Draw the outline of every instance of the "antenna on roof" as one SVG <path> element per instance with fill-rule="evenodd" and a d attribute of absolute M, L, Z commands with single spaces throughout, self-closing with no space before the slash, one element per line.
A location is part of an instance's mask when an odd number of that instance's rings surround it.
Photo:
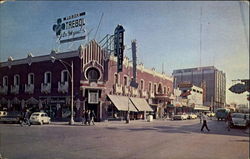
<path fill-rule="evenodd" d="M 98 25 L 97 29 L 94 36 L 94 40 L 96 37 L 96 35 L 98 31 L 103 17 L 104 13 L 102 13 L 101 18 Z"/>

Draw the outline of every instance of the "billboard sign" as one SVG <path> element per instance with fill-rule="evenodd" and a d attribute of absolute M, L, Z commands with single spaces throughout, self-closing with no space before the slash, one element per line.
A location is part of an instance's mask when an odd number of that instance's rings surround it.
<path fill-rule="evenodd" d="M 60 18 L 58 18 L 56 24 L 54 24 L 52 29 L 55 32 L 58 39 L 60 43 L 72 42 L 75 41 L 80 40 L 84 40 L 86 37 L 86 32 L 84 27 L 85 25 L 85 19 L 82 17 L 86 15 L 85 11 L 80 13 L 74 14 L 66 17 Z"/>
<path fill-rule="evenodd" d="M 234 93 L 240 94 L 245 92 L 246 90 L 246 86 L 245 85 L 241 83 L 238 83 L 234 85 L 229 88 L 230 91 Z"/>
<path fill-rule="evenodd" d="M 115 30 L 114 35 L 114 55 L 117 56 L 117 73 L 122 72 L 123 64 L 123 60 L 124 44 L 124 32 L 125 30 L 122 25 L 118 25 Z"/>

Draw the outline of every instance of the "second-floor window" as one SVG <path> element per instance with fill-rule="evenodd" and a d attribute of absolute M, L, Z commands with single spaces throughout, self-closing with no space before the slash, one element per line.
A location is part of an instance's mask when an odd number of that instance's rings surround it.
<path fill-rule="evenodd" d="M 67 82 L 68 80 L 68 74 L 67 70 L 63 70 L 61 73 L 61 82 Z"/>
<path fill-rule="evenodd" d="M 168 93 L 167 92 L 167 90 L 165 86 L 164 88 L 164 94 Z"/>
<path fill-rule="evenodd" d="M 124 86 L 127 86 L 128 84 L 128 77 L 126 76 L 124 76 Z"/>
<path fill-rule="evenodd" d="M 142 79 L 140 83 L 141 90 L 145 89 L 144 88 L 144 81 Z"/>
<path fill-rule="evenodd" d="M 118 78 L 118 74 L 116 74 L 114 75 L 115 81 L 116 82 L 114 83 L 119 84 L 118 82 L 119 82 Z"/>
<path fill-rule="evenodd" d="M 152 83 L 150 82 L 148 86 L 148 89 L 150 93 L 152 89 Z"/>
<path fill-rule="evenodd" d="M 28 83 L 29 85 L 33 85 L 34 83 L 34 75 L 35 74 L 32 73 L 28 74 Z"/>
<path fill-rule="evenodd" d="M 14 75 L 14 85 L 16 86 L 20 84 L 20 76 L 18 75 Z"/>
<path fill-rule="evenodd" d="M 154 84 L 154 93 L 157 93 L 157 84 Z"/>
<path fill-rule="evenodd" d="M 9 77 L 5 76 L 3 78 L 3 86 L 8 86 L 8 78 Z"/>
<path fill-rule="evenodd" d="M 45 72 L 44 77 L 44 83 L 46 84 L 51 83 L 51 72 Z"/>

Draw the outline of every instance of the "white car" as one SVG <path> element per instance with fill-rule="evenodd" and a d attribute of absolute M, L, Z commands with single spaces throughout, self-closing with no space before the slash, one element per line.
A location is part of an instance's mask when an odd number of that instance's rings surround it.
<path fill-rule="evenodd" d="M 246 115 L 242 113 L 232 113 L 232 126 L 239 126 L 246 127 L 248 123 L 247 122 Z"/>
<path fill-rule="evenodd" d="M 188 114 L 188 119 L 196 119 L 198 117 L 196 116 L 198 115 L 194 114 L 190 113 L 192 114 Z"/>
<path fill-rule="evenodd" d="M 41 125 L 46 123 L 49 124 L 50 123 L 50 119 L 52 119 L 46 114 L 48 113 L 40 112 L 34 112 L 30 117 L 30 122 L 33 124 L 37 124 L 35 123 L 40 124 L 41 124 Z"/>
<path fill-rule="evenodd" d="M 187 114 L 182 114 L 180 115 L 174 115 L 173 120 L 185 120 L 189 117 L 188 116 Z"/>

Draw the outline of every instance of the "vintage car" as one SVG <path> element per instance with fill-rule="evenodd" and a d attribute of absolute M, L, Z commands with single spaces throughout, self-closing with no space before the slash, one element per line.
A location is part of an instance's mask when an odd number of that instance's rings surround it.
<path fill-rule="evenodd" d="M 248 123 L 247 124 L 247 119 L 245 114 L 241 113 L 232 113 L 232 124 L 231 122 L 232 126 L 231 124 L 232 128 L 234 126 L 246 127 Z"/>
<path fill-rule="evenodd" d="M 7 123 L 18 123 L 20 122 L 20 118 L 22 117 L 21 113 L 16 111 L 9 112 L 5 111 L 1 111 L 0 114 L 0 122 Z"/>
<path fill-rule="evenodd" d="M 175 115 L 173 116 L 173 120 L 187 120 L 188 116 L 187 114 L 181 114 L 179 115 Z"/>
<path fill-rule="evenodd" d="M 197 115 L 192 113 L 190 114 L 188 114 L 188 119 L 196 119 L 197 117 Z"/>
<path fill-rule="evenodd" d="M 42 112 L 36 112 L 32 113 L 32 115 L 30 116 L 30 120 L 31 124 L 37 124 L 35 123 L 40 124 L 41 124 L 41 125 L 46 123 L 49 124 L 51 119 L 50 118 L 47 114 L 48 113 Z"/>

